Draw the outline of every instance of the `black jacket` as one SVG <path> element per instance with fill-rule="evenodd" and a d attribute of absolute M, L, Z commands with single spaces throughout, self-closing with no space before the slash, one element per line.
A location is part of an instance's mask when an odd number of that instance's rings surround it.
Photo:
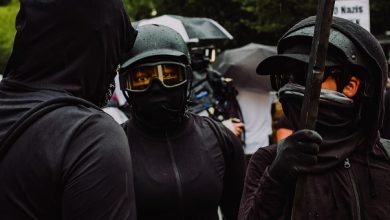
<path fill-rule="evenodd" d="M 134 196 L 132 166 L 126 137 L 122 129 L 108 116 L 93 105 L 101 103 L 109 83 L 113 78 L 120 55 L 131 45 L 134 32 L 131 28 L 121 1 L 74 1 L 41 1 L 21 1 L 21 7 L 17 19 L 17 31 L 13 51 L 5 72 L 6 76 L 0 84 L 0 219 L 132 219 L 136 218 Z M 24 129 L 18 131 L 16 140 L 5 150 L 3 142 L 11 128 L 27 111 L 47 101 L 65 97 L 78 97 L 93 103 L 87 104 L 69 104 L 48 112 Z"/>
<path fill-rule="evenodd" d="M 151 219 L 165 219 L 174 220 L 179 219 L 188 220 L 192 219 L 217 220 L 217 207 L 220 206 L 222 212 L 227 220 L 235 220 L 237 217 L 240 199 L 242 191 L 245 168 L 243 150 L 237 137 L 223 126 L 206 118 L 191 114 L 178 128 L 164 132 L 151 132 L 138 125 L 134 120 L 129 120 L 124 126 L 127 132 L 129 143 L 133 158 L 134 178 L 138 219 L 142 220 Z"/>
<path fill-rule="evenodd" d="M 343 130 L 352 131 L 358 134 L 354 140 L 359 140 L 359 142 L 344 141 L 335 139 L 324 140 L 319 149 L 319 155 L 324 153 L 324 141 L 332 141 L 335 147 L 328 151 L 327 160 L 323 160 L 319 157 L 318 162 L 315 166 L 311 167 L 302 179 L 304 186 L 301 202 L 297 202 L 304 220 L 315 220 L 361 220 L 390 219 L 390 180 L 389 176 L 390 170 L 390 162 L 385 146 L 390 147 L 388 143 L 384 145 L 379 136 L 379 130 L 382 124 L 384 110 L 383 105 L 383 97 L 387 73 L 387 65 L 383 51 L 375 38 L 362 28 L 357 28 L 355 24 L 344 19 L 334 17 L 332 26 L 349 37 L 369 59 L 371 68 L 367 70 L 370 75 L 368 75 L 372 89 L 373 96 L 363 102 L 363 116 L 359 121 L 360 125 L 352 128 L 348 127 Z M 276 145 L 260 149 L 254 154 L 248 167 L 240 210 L 239 220 L 257 219 L 262 220 L 284 220 L 291 219 L 291 214 L 294 196 L 295 184 L 276 180 L 270 176 L 268 170 L 275 158 L 277 153 Z M 315 19 L 311 17 L 302 21 L 288 31 L 293 31 L 300 27 L 314 24 Z M 322 137 L 326 135 L 332 131 L 323 131 Z"/>

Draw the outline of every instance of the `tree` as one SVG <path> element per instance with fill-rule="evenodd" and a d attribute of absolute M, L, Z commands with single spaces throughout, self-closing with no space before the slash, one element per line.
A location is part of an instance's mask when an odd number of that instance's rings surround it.
<path fill-rule="evenodd" d="M 155 0 L 152 5 L 146 13 L 139 13 L 129 12 L 129 14 L 137 14 L 134 18 L 138 20 L 140 19 L 152 17 L 149 11 L 154 11 L 156 16 L 167 14 L 178 15 L 189 17 L 208 17 L 218 22 L 225 28 L 235 37 L 234 41 L 230 42 L 229 47 L 241 45 L 248 42 L 247 38 L 240 36 L 252 36 L 253 30 L 245 26 L 241 21 L 241 19 L 249 15 L 246 11 L 242 10 L 240 0 L 220 0 L 216 1 L 204 0 L 161 0 L 159 1 Z M 149 0 L 151 3 L 153 0 Z M 249 34 L 242 34 L 247 33 Z"/>
<path fill-rule="evenodd" d="M 235 39 L 226 46 L 229 47 L 237 47 L 252 42 L 267 44 L 276 44 L 278 39 L 281 35 L 289 27 L 298 21 L 310 15 L 314 15 L 316 11 L 316 0 L 222 0 L 217 1 L 203 0 L 159 0 L 161 1 L 145 0 L 153 3 L 148 6 L 147 13 L 140 13 L 136 14 L 135 19 L 151 18 L 150 12 L 155 10 L 156 15 L 171 14 L 193 17 L 207 17 L 215 20 L 228 30 L 233 35 Z"/>
<path fill-rule="evenodd" d="M 165 14 L 173 14 L 185 16 L 200 17 L 207 17 L 216 20 L 234 36 L 234 40 L 222 46 L 226 47 L 237 47 L 252 42 L 275 45 L 280 37 L 287 29 L 300 20 L 316 13 L 317 0 L 214 0 L 124 0 L 125 5 L 132 22 L 135 21 Z M 15 33 L 15 19 L 19 6 L 19 0 L 0 0 L 0 73 L 3 72 L 6 63 L 12 49 L 12 45 Z M 376 36 L 380 36 L 390 29 L 389 21 L 390 19 L 390 0 L 370 0 L 371 32 Z"/>
<path fill-rule="evenodd" d="M 9 4 L 10 2 L 11 4 L 11 0 L 0 0 L 0 6 L 5 6 Z"/>
<path fill-rule="evenodd" d="M 384 35 L 386 31 L 390 31 L 390 22 L 389 24 L 390 16 L 390 1 L 388 0 L 370 0 L 370 17 L 371 29 L 371 33 L 376 36 Z"/>
<path fill-rule="evenodd" d="M 139 20 L 153 16 L 155 11 L 156 5 L 157 0 L 125 0 L 124 3 L 130 18 L 131 18 L 131 21 L 135 21 Z"/>
<path fill-rule="evenodd" d="M 16 31 L 15 26 L 15 18 L 17 13 L 19 9 L 19 3 L 17 0 L 13 0 L 6 6 L 0 6 L 0 19 L 1 23 L 0 28 L 0 74 L 4 72 L 5 66 L 10 55 L 12 50 L 13 42 Z"/>
<path fill-rule="evenodd" d="M 266 42 L 270 44 L 276 44 L 281 35 L 285 32 L 293 25 L 299 21 L 311 15 L 315 15 L 316 12 L 317 2 L 316 0 L 244 0 L 244 7 L 249 8 L 250 10 L 255 12 L 255 16 L 251 17 L 251 20 L 246 20 L 247 25 L 256 30 L 258 37 L 259 35 L 263 41 L 258 43 Z"/>

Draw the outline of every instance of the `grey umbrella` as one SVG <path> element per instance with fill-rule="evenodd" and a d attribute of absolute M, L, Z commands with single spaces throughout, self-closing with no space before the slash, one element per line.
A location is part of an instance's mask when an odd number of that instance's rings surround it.
<path fill-rule="evenodd" d="M 198 42 L 204 40 L 221 40 L 225 39 L 230 40 L 234 37 L 224 28 L 220 24 L 213 20 L 208 18 L 200 17 L 186 17 L 174 15 L 163 15 L 161 16 L 142 20 L 132 23 L 135 27 L 144 25 L 149 24 L 157 24 L 167 26 L 177 31 L 183 37 L 184 41 L 188 43 L 193 42 Z"/>
<path fill-rule="evenodd" d="M 276 47 L 272 46 L 264 45 L 260 44 L 251 43 L 240 48 L 225 50 L 219 55 L 217 57 L 216 61 L 212 65 L 214 69 L 221 73 L 224 77 L 233 78 L 233 86 L 249 88 L 260 89 L 264 91 L 271 91 L 272 89 L 270 81 L 268 76 L 263 76 L 257 75 L 256 70 L 257 65 L 264 59 L 268 57 L 276 54 Z"/>

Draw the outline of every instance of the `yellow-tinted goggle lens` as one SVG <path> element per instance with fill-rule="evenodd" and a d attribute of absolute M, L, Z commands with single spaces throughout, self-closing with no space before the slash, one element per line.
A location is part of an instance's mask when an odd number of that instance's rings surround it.
<path fill-rule="evenodd" d="M 155 65 L 150 65 L 140 66 L 133 69 L 130 69 L 125 72 L 125 86 L 127 90 L 134 91 L 145 91 L 149 86 L 154 78 L 159 79 L 165 87 L 169 88 L 174 87 L 180 85 L 186 81 L 185 69 L 185 65 L 173 64 L 157 64 Z"/>
<path fill-rule="evenodd" d="M 138 68 L 131 71 L 130 70 L 128 75 L 127 73 L 127 88 L 131 89 L 132 90 L 142 90 L 147 89 L 147 88 L 152 80 L 152 79 L 157 78 L 158 78 L 158 74 L 157 69 L 153 68 Z"/>
<path fill-rule="evenodd" d="M 166 65 L 161 65 L 162 67 L 163 84 L 166 86 L 175 86 L 185 81 L 185 75 L 184 70 L 185 72 L 184 67 L 173 64 L 164 64 Z"/>

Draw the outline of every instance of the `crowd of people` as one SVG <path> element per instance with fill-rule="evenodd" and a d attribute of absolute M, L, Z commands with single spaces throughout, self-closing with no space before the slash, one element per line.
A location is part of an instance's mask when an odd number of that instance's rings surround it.
<path fill-rule="evenodd" d="M 190 50 L 178 32 L 161 25 L 146 25 L 133 29 L 121 0 L 105 1 L 101 0 L 89 1 L 38 1 L 22 2 L 16 23 L 17 32 L 12 53 L 0 85 L 0 201 L 0 219 L 7 219 L 194 219 L 218 220 L 277 219 L 357 220 L 390 219 L 390 141 L 381 137 L 380 130 L 386 120 L 385 99 L 388 65 L 382 49 L 375 37 L 358 25 L 342 18 L 333 18 L 323 80 L 319 100 L 318 116 L 315 129 L 303 129 L 300 124 L 300 113 L 305 92 L 306 74 L 309 66 L 311 45 L 315 29 L 315 17 L 306 18 L 289 29 L 280 39 L 277 46 L 278 54 L 261 61 L 257 67 L 257 74 L 269 75 L 285 114 L 277 125 L 287 130 L 273 145 L 266 141 L 257 147 L 248 142 L 246 153 L 240 138 L 245 126 L 239 120 L 230 130 L 220 122 L 210 117 L 197 115 L 188 110 L 191 91 L 192 70 Z M 123 97 L 114 96 L 126 113 L 117 117 L 117 123 L 108 113 L 114 110 L 106 107 L 113 93 L 115 75 Z M 243 87 L 238 102 L 248 108 L 250 100 Z M 268 138 L 270 130 L 253 126 L 255 131 Z M 260 97 L 252 94 L 255 100 Z"/>

